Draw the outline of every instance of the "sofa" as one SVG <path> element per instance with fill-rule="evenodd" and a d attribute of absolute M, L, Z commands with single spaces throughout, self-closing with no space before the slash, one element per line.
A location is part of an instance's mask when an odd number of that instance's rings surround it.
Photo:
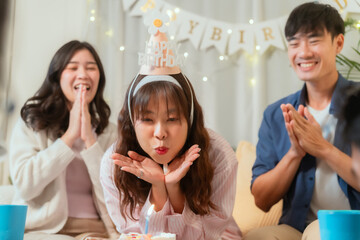
<path fill-rule="evenodd" d="M 236 151 L 236 155 L 239 162 L 238 167 L 237 183 L 236 198 L 233 213 L 234 218 L 244 235 L 252 229 L 270 225 L 276 225 L 281 215 L 282 205 L 282 201 L 279 202 L 272 207 L 269 212 L 266 213 L 256 207 L 253 196 L 250 191 L 250 183 L 252 174 L 251 169 L 255 160 L 256 155 L 255 150 L 255 146 L 249 142 L 241 141 L 238 145 Z M 0 186 L 0 204 L 10 204 L 15 190 L 13 186 L 9 185 Z"/>
<path fill-rule="evenodd" d="M 250 184 L 252 176 L 252 172 L 251 170 L 255 160 L 256 156 L 256 150 L 255 146 L 251 143 L 246 141 L 240 141 L 236 149 L 236 156 L 239 163 L 238 165 L 237 186 L 235 204 L 233 214 L 235 220 L 239 226 L 244 236 L 246 235 L 246 233 L 252 229 L 270 225 L 277 225 L 282 212 L 282 200 L 280 201 L 271 208 L 270 211 L 265 213 L 256 206 L 254 198 L 250 190 Z"/>

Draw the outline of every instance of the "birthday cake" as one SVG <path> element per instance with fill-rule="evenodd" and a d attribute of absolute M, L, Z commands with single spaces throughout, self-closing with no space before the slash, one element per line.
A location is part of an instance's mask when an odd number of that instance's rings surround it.
<path fill-rule="evenodd" d="M 150 234 L 149 234 L 129 233 L 127 234 L 121 234 L 119 240 L 132 240 L 136 239 L 141 240 L 176 240 L 176 236 L 175 234 L 167 233 L 163 233 L 157 234 L 153 236 Z"/>

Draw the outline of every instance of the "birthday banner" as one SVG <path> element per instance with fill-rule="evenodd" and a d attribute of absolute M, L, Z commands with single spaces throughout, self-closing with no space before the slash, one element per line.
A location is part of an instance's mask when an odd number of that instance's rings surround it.
<path fill-rule="evenodd" d="M 130 16 L 139 17 L 144 15 L 153 10 L 158 10 L 169 15 L 171 28 L 169 30 L 170 36 L 176 36 L 177 41 L 189 40 L 196 49 L 201 50 L 205 50 L 211 47 L 215 47 L 221 55 L 231 55 L 236 53 L 241 50 L 250 54 L 254 53 L 255 49 L 261 54 L 271 47 L 274 47 L 282 50 L 286 50 L 286 43 L 283 30 L 288 16 L 252 24 L 236 24 L 203 17 L 175 6 L 167 3 L 162 0 L 123 0 L 123 10 L 129 12 Z M 360 0 L 323 0 L 318 2 L 329 4 L 337 9 L 344 19 L 347 17 L 348 13 L 360 13 Z"/>

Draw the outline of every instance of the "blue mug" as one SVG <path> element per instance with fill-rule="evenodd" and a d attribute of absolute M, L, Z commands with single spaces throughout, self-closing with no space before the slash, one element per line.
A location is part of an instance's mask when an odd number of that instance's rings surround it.
<path fill-rule="evenodd" d="M 0 239 L 3 240 L 23 240 L 25 227 L 26 218 L 27 210 L 27 206 L 25 205 L 0 205 Z"/>
<path fill-rule="evenodd" d="M 320 230 L 320 234 L 321 240 L 355 240 L 360 239 L 360 210 L 319 210 L 318 213 L 319 224 Z"/>

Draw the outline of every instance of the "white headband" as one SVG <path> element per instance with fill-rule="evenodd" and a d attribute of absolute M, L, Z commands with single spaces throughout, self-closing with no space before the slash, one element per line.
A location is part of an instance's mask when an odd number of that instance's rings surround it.
<path fill-rule="evenodd" d="M 140 88 L 149 83 L 154 82 L 158 82 L 163 81 L 170 82 L 178 86 L 182 89 L 183 89 L 177 80 L 173 77 L 169 75 L 150 75 L 146 76 L 142 79 L 140 81 L 135 88 L 132 94 L 131 93 L 135 82 L 139 75 L 139 73 L 133 81 L 128 94 L 128 106 L 130 119 L 133 125 L 134 123 L 131 114 L 132 113 L 130 104 L 130 100 L 131 96 L 134 96 Z M 193 121 L 193 110 L 194 112 L 193 96 L 191 88 L 188 79 L 183 75 L 188 85 L 190 91 L 191 97 L 190 121 L 190 125 L 192 125 Z"/>

